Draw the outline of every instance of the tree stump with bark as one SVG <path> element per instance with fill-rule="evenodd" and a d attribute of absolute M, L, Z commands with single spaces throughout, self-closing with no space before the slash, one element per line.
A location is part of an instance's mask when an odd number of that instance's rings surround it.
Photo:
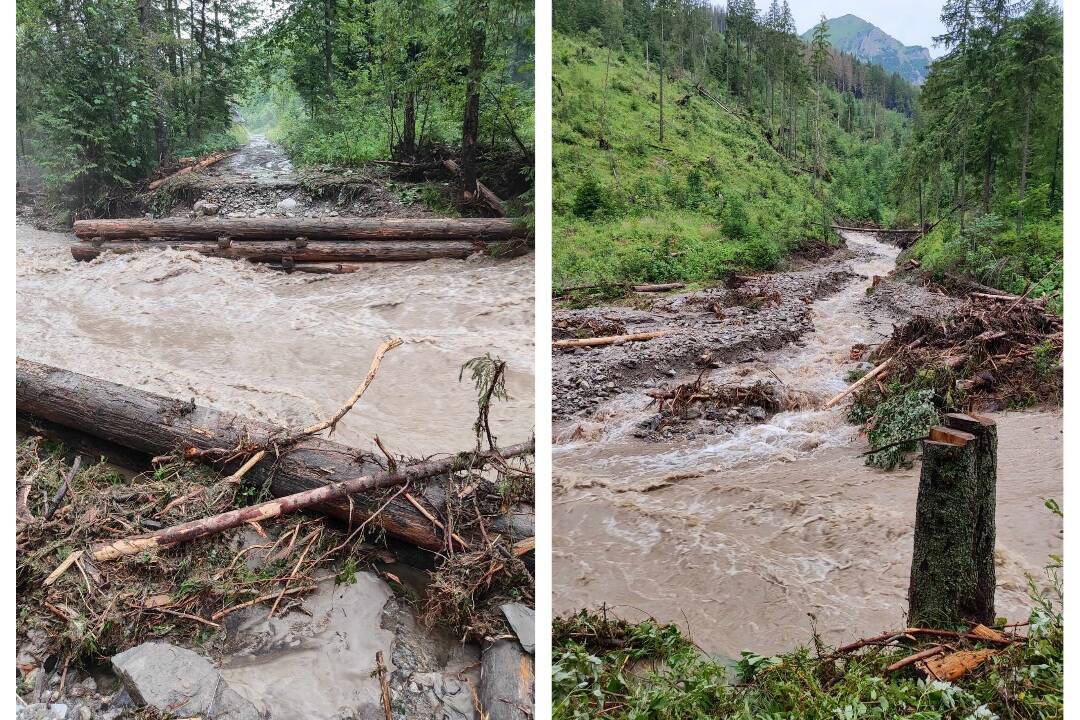
<path fill-rule="evenodd" d="M 972 418 L 968 421 L 955 416 L 948 421 L 978 430 L 978 434 L 940 425 L 930 429 L 930 438 L 923 443 L 923 458 L 916 512 L 914 540 L 909 590 L 909 626 L 950 627 L 968 620 L 990 623 L 993 619 L 993 549 L 994 541 L 993 502 L 996 468 L 996 433 L 992 433 L 993 423 L 987 426 Z"/>

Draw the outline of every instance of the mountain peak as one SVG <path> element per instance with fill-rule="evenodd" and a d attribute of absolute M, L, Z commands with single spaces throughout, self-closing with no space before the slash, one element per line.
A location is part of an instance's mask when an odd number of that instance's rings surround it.
<path fill-rule="evenodd" d="M 852 54 L 862 60 L 876 64 L 889 72 L 897 72 L 909 82 L 918 85 L 925 80 L 931 60 L 928 48 L 921 46 L 907 46 L 878 27 L 854 14 L 849 13 L 826 21 L 831 45 L 838 50 Z M 801 36 L 808 42 L 813 36 L 812 27 Z"/>

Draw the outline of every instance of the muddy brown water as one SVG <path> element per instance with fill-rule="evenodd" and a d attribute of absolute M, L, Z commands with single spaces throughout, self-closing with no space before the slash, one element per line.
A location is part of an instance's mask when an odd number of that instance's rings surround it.
<path fill-rule="evenodd" d="M 377 264 L 349 275 L 288 275 L 261 266 L 170 250 L 103 257 L 88 263 L 76 263 L 70 256 L 71 235 L 42 231 L 20 224 L 17 228 L 17 355 L 142 389 L 293 427 L 331 416 L 363 379 L 377 345 L 390 336 L 402 337 L 406 344 L 388 353 L 370 390 L 334 433 L 338 441 L 368 449 L 377 433 L 392 452 L 418 455 L 467 449 L 472 443 L 477 398 L 469 379 L 457 381 L 462 363 L 487 351 L 508 361 L 507 386 L 511 399 L 492 408 L 493 429 L 506 444 L 527 439 L 533 430 L 533 257 Z"/>
<path fill-rule="evenodd" d="M 646 413 L 647 397 L 620 396 L 586 430 L 585 439 L 554 446 L 555 481 L 553 583 L 556 614 L 605 603 L 630 620 L 648 615 L 684 626 L 704 649 L 735 657 L 743 649 L 772 653 L 811 641 L 810 612 L 826 642 L 838 643 L 901 626 L 905 608 L 919 467 L 887 473 L 864 466 L 856 429 L 845 422 L 844 409 L 784 411 L 759 424 L 742 426 L 725 435 L 662 444 L 641 442 L 630 431 Z M 1062 414 L 1049 411 L 1000 414 L 997 613 L 1015 619 L 1027 619 L 1027 574 L 1042 582 L 1049 553 L 1061 553 L 1061 521 L 1043 507 L 1043 498 L 1062 499 Z M 813 303 L 814 332 L 792 345 L 751 362 L 719 368 L 708 378 L 716 383 L 779 379 L 791 390 L 821 400 L 845 388 L 852 344 L 881 342 L 897 319 L 876 314 L 865 293 L 873 275 L 883 275 L 893 268 L 898 249 L 851 232 L 845 238 L 855 255 L 850 267 L 859 277 L 839 291 Z"/>

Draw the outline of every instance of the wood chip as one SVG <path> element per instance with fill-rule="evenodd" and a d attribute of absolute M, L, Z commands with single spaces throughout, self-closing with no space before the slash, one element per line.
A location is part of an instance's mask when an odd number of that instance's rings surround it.
<path fill-rule="evenodd" d="M 938 680 L 951 682 L 976 669 L 1000 651 L 995 649 L 974 650 L 958 651 L 942 657 L 929 660 L 922 666 L 928 675 Z"/>

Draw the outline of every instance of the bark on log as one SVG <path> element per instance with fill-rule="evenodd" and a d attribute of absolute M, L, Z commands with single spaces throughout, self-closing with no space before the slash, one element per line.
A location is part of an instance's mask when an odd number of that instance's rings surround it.
<path fill-rule="evenodd" d="M 205 218 L 118 219 L 79 220 L 74 223 L 74 234 L 81 239 L 181 238 L 214 240 L 222 236 L 230 236 L 234 241 L 271 240 L 303 236 L 313 240 L 502 240 L 528 237 L 528 228 L 513 220 L 501 218 L 426 218 L 406 219 L 356 218 L 276 218 L 272 217 L 250 218 Z"/>
<path fill-rule="evenodd" d="M 552 347 L 557 348 L 568 348 L 601 346 L 636 341 L 644 341 L 661 337 L 667 334 L 667 330 L 622 335 L 552 341 Z"/>
<path fill-rule="evenodd" d="M 150 183 L 149 188 L 152 192 L 173 178 L 203 169 L 212 165 L 234 154 L 237 151 L 224 151 L 215 153 L 204 159 L 192 165 L 183 168 L 169 176 Z"/>
<path fill-rule="evenodd" d="M 482 656 L 479 695 L 482 716 L 491 720 L 532 720 L 534 713 L 534 671 L 533 658 L 525 652 L 518 640 L 497 640 L 484 649 Z"/>
<path fill-rule="evenodd" d="M 288 434 L 283 428 L 23 359 L 17 359 L 16 404 L 19 412 L 149 456 L 165 455 L 180 449 L 194 448 L 204 450 L 236 447 L 240 442 L 259 443 Z M 275 496 L 289 495 L 381 469 L 355 448 L 317 437 L 308 437 L 300 441 L 288 452 L 276 458 L 272 455 L 253 467 L 246 477 L 256 483 L 271 482 L 270 489 Z M 446 546 L 441 532 L 406 500 L 398 497 L 372 522 L 394 536 L 422 548 L 438 550 Z M 533 536 L 533 517 L 530 510 L 518 508 L 492 525 L 494 530 L 511 535 L 513 539 Z M 351 508 L 353 525 L 364 521 L 380 504 L 375 500 L 354 496 Z M 347 498 L 319 504 L 312 509 L 347 521 L 351 505 Z M 424 501 L 438 513 L 445 507 L 445 498 L 440 487 L 430 486 L 423 490 Z"/>
<path fill-rule="evenodd" d="M 476 184 L 478 192 L 485 201 L 499 217 L 505 217 L 506 213 L 503 201 L 493 192 L 477 179 Z M 444 166 L 456 175 L 463 176 L 463 171 L 457 163 L 452 160 L 448 159 L 443 161 Z"/>
<path fill-rule="evenodd" d="M 995 618 L 996 569 L 994 559 L 994 551 L 996 540 L 996 489 L 998 437 L 995 420 L 987 417 L 954 413 L 944 415 L 944 424 L 949 428 L 976 436 L 976 512 L 972 548 L 975 577 L 975 592 L 966 611 L 985 622 Z"/>
<path fill-rule="evenodd" d="M 528 248 L 526 242 L 513 240 L 500 242 L 468 241 L 377 241 L 315 242 L 299 248 L 295 242 L 247 242 L 222 246 L 215 242 L 158 242 L 146 241 L 124 242 L 107 242 L 96 245 L 85 243 L 72 245 L 71 251 L 74 258 L 81 261 L 92 260 L 106 251 L 122 254 L 146 250 L 171 248 L 182 251 L 193 251 L 207 256 L 267 263 L 291 263 L 294 270 L 296 263 L 318 263 L 415 261 L 441 258 L 463 259 L 478 252 L 484 252 L 496 257 L 511 257 L 523 254 Z"/>
<path fill-rule="evenodd" d="M 982 541 L 976 538 L 976 521 L 980 504 L 978 492 L 977 454 L 979 443 L 975 435 L 941 426 L 930 429 L 930 439 L 923 442 L 923 459 L 916 511 L 912 560 L 908 598 L 908 619 L 910 626 L 951 627 L 967 620 L 985 622 L 994 620 L 979 614 L 977 561 L 975 547 L 983 547 Z"/>

